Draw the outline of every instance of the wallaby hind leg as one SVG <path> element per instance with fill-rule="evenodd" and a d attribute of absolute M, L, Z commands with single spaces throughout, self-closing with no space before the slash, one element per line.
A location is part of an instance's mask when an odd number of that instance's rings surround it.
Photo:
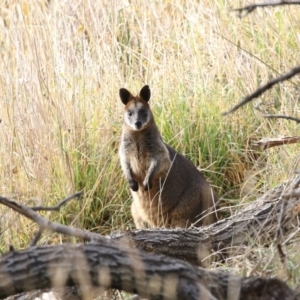
<path fill-rule="evenodd" d="M 139 211 L 136 207 L 136 205 L 134 201 L 131 206 L 131 212 L 135 225 L 137 229 L 144 229 L 148 227 L 146 222 L 144 222 L 139 213 Z"/>

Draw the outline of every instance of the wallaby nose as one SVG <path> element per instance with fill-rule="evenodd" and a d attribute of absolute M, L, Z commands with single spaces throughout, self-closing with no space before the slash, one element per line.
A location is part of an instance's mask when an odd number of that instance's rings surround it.
<path fill-rule="evenodd" d="M 136 128 L 140 129 L 142 125 L 143 124 L 139 121 L 136 121 L 135 124 Z"/>

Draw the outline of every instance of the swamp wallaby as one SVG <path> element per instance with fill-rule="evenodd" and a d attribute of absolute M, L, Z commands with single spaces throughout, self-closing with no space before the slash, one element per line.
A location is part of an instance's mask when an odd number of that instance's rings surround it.
<path fill-rule="evenodd" d="M 154 227 L 188 227 L 192 224 L 198 226 L 214 223 L 217 219 L 216 205 L 218 200 L 216 195 L 211 187 L 202 175 L 191 162 L 164 142 L 155 123 L 153 115 L 148 103 L 151 94 L 148 84 L 141 89 L 139 96 L 134 96 L 126 89 L 122 88 L 119 92 L 121 100 L 125 106 L 124 119 L 119 154 L 122 168 L 131 188 L 133 199 L 131 210 L 134 221 L 137 228 Z"/>

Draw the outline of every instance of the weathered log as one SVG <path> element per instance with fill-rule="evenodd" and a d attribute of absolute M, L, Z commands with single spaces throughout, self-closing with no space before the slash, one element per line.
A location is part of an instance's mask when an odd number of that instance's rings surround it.
<path fill-rule="evenodd" d="M 209 265 L 210 258 L 218 259 L 222 259 L 223 255 L 230 255 L 242 250 L 244 246 L 251 244 L 258 243 L 261 245 L 265 245 L 276 239 L 277 244 L 284 241 L 284 235 L 290 234 L 294 230 L 293 223 L 296 219 L 299 212 L 300 198 L 300 194 L 297 188 L 300 183 L 300 175 L 293 181 L 288 184 L 284 184 L 270 191 L 246 207 L 238 213 L 228 218 L 222 220 L 212 225 L 193 230 L 173 229 L 134 230 L 129 232 L 114 233 L 109 237 L 114 240 L 125 239 L 133 246 L 135 246 L 139 249 L 159 254 L 163 254 L 189 261 L 194 264 L 199 264 L 205 266 Z M 58 223 L 51 222 L 39 215 L 31 208 L 16 202 L 0 196 L 0 202 L 32 220 L 38 224 L 41 232 L 44 230 L 49 230 L 89 241 L 90 240 L 104 243 L 108 240 L 99 234 L 76 228 L 69 227 Z"/>
<path fill-rule="evenodd" d="M 131 244 L 141 250 L 169 256 L 185 260 L 193 264 L 200 264 L 201 260 L 212 256 L 216 259 L 222 259 L 223 255 L 229 255 L 243 249 L 243 246 L 258 244 L 262 245 L 266 245 L 277 239 L 277 242 L 283 242 L 285 237 L 295 230 L 294 223 L 297 217 L 297 211 L 295 214 L 295 209 L 300 203 L 300 197 L 287 197 L 289 190 L 286 185 L 282 185 L 265 194 L 261 197 L 231 217 L 224 219 L 212 225 L 195 229 L 158 229 L 136 230 L 125 232 L 115 232 L 110 237 L 115 240 L 128 239 Z M 202 265 L 206 265 L 210 262 L 207 259 L 202 262 Z M 281 235 L 278 237 L 278 229 Z"/>
<path fill-rule="evenodd" d="M 115 288 L 133 293 L 137 293 L 141 296 L 150 299 L 249 299 L 253 300 L 260 299 L 268 300 L 297 299 L 296 292 L 291 289 L 284 283 L 277 279 L 268 279 L 256 277 L 244 278 L 224 273 L 218 273 L 195 267 L 184 261 L 161 255 L 154 255 L 129 248 L 125 245 L 120 247 L 105 245 L 98 243 L 89 243 L 91 244 L 63 245 L 34 247 L 18 252 L 12 251 L 3 256 L 0 260 L 0 299 L 22 292 L 28 292 L 36 289 L 55 288 L 61 288 L 67 286 L 78 286 L 83 287 L 83 299 L 90 299 L 91 287 L 100 287 L 99 293 L 108 288 Z"/>
<path fill-rule="evenodd" d="M 210 272 L 203 269 L 198 269 L 183 261 L 160 255 L 153 255 L 145 253 L 131 247 L 132 242 L 137 248 L 156 253 L 161 253 L 190 261 L 195 264 L 199 264 L 199 259 L 209 256 L 209 250 L 221 253 L 225 249 L 232 251 L 254 242 L 265 244 L 276 239 L 278 243 L 283 241 L 284 234 L 291 233 L 294 221 L 299 211 L 299 192 L 287 186 L 282 185 L 261 197 L 252 204 L 246 207 L 237 214 L 210 226 L 194 230 L 173 230 L 167 229 L 135 231 L 110 235 L 111 241 L 98 234 L 93 233 L 51 222 L 38 215 L 31 209 L 15 202 L 2 197 L 1 202 L 37 222 L 40 228 L 98 242 L 100 244 L 54 246 L 32 248 L 19 252 L 11 252 L 0 259 L 0 298 L 18 293 L 39 289 L 79 285 L 84 287 L 99 286 L 104 289 L 109 288 L 123 289 L 128 292 L 137 292 L 142 296 L 151 299 L 202 299 L 223 299 L 232 294 L 238 299 L 289 299 L 293 293 L 287 286 L 277 279 L 252 278 L 241 278 L 227 274 Z M 300 179 L 293 185 L 298 187 Z M 82 291 L 91 292 L 89 288 Z"/>

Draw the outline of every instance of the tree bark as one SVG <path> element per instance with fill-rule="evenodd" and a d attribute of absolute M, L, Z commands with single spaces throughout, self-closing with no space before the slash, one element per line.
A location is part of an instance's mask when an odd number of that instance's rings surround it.
<path fill-rule="evenodd" d="M 296 293 L 284 283 L 277 279 L 267 279 L 256 277 L 244 278 L 224 273 L 218 273 L 195 267 L 184 261 L 161 255 L 154 255 L 129 248 L 127 244 L 119 246 L 96 243 L 87 244 L 46 246 L 30 248 L 19 252 L 11 251 L 0 259 L 0 299 L 19 293 L 32 291 L 36 289 L 57 288 L 68 286 L 78 286 L 83 287 L 83 299 L 90 299 L 91 287 L 100 287 L 99 293 L 108 288 L 114 288 L 123 290 L 127 292 L 136 293 L 148 299 L 222 299 L 235 299 L 268 300 L 297 299 Z"/>
<path fill-rule="evenodd" d="M 175 229 L 138 230 L 122 233 L 114 233 L 108 240 L 101 235 L 51 222 L 40 216 L 31 209 L 8 199 L 0 199 L 3 203 L 33 220 L 40 226 L 40 230 L 48 230 L 94 241 L 90 244 L 48 246 L 27 249 L 19 252 L 11 251 L 0 259 L 0 298 L 37 289 L 57 288 L 77 285 L 83 287 L 100 287 L 102 291 L 108 288 L 114 288 L 139 294 L 149 299 L 294 299 L 294 292 L 279 280 L 254 277 L 244 278 L 223 273 L 210 272 L 204 269 L 194 267 L 183 259 L 197 265 L 205 257 L 203 265 L 209 265 L 209 257 L 213 253 L 218 260 L 223 255 L 230 255 L 230 251 L 235 252 L 250 244 L 257 243 L 264 245 L 275 240 L 278 246 L 282 243 L 286 234 L 290 234 L 293 229 L 293 223 L 299 212 L 299 191 L 294 187 L 299 186 L 300 177 L 292 184 L 279 186 L 263 196 L 233 216 L 206 227 L 191 230 Z M 82 289 L 84 299 L 90 299 L 90 288 Z M 140 251 L 140 249 L 156 253 L 180 258 L 180 260 L 162 255 L 155 255 Z"/>
<path fill-rule="evenodd" d="M 158 229 L 136 230 L 125 232 L 119 232 L 113 233 L 110 237 L 115 240 L 128 240 L 132 246 L 136 247 L 141 250 L 158 254 L 162 254 L 185 260 L 193 264 L 205 266 L 209 265 L 212 256 L 214 260 L 222 260 L 225 256 L 242 251 L 243 247 L 252 244 L 266 245 L 273 241 L 277 243 L 283 242 L 285 237 L 295 230 L 294 223 L 297 217 L 297 211 L 295 214 L 295 208 L 299 203 L 299 197 L 286 197 L 287 186 L 282 185 L 267 193 L 246 207 L 237 214 L 209 226 L 195 229 Z"/>

